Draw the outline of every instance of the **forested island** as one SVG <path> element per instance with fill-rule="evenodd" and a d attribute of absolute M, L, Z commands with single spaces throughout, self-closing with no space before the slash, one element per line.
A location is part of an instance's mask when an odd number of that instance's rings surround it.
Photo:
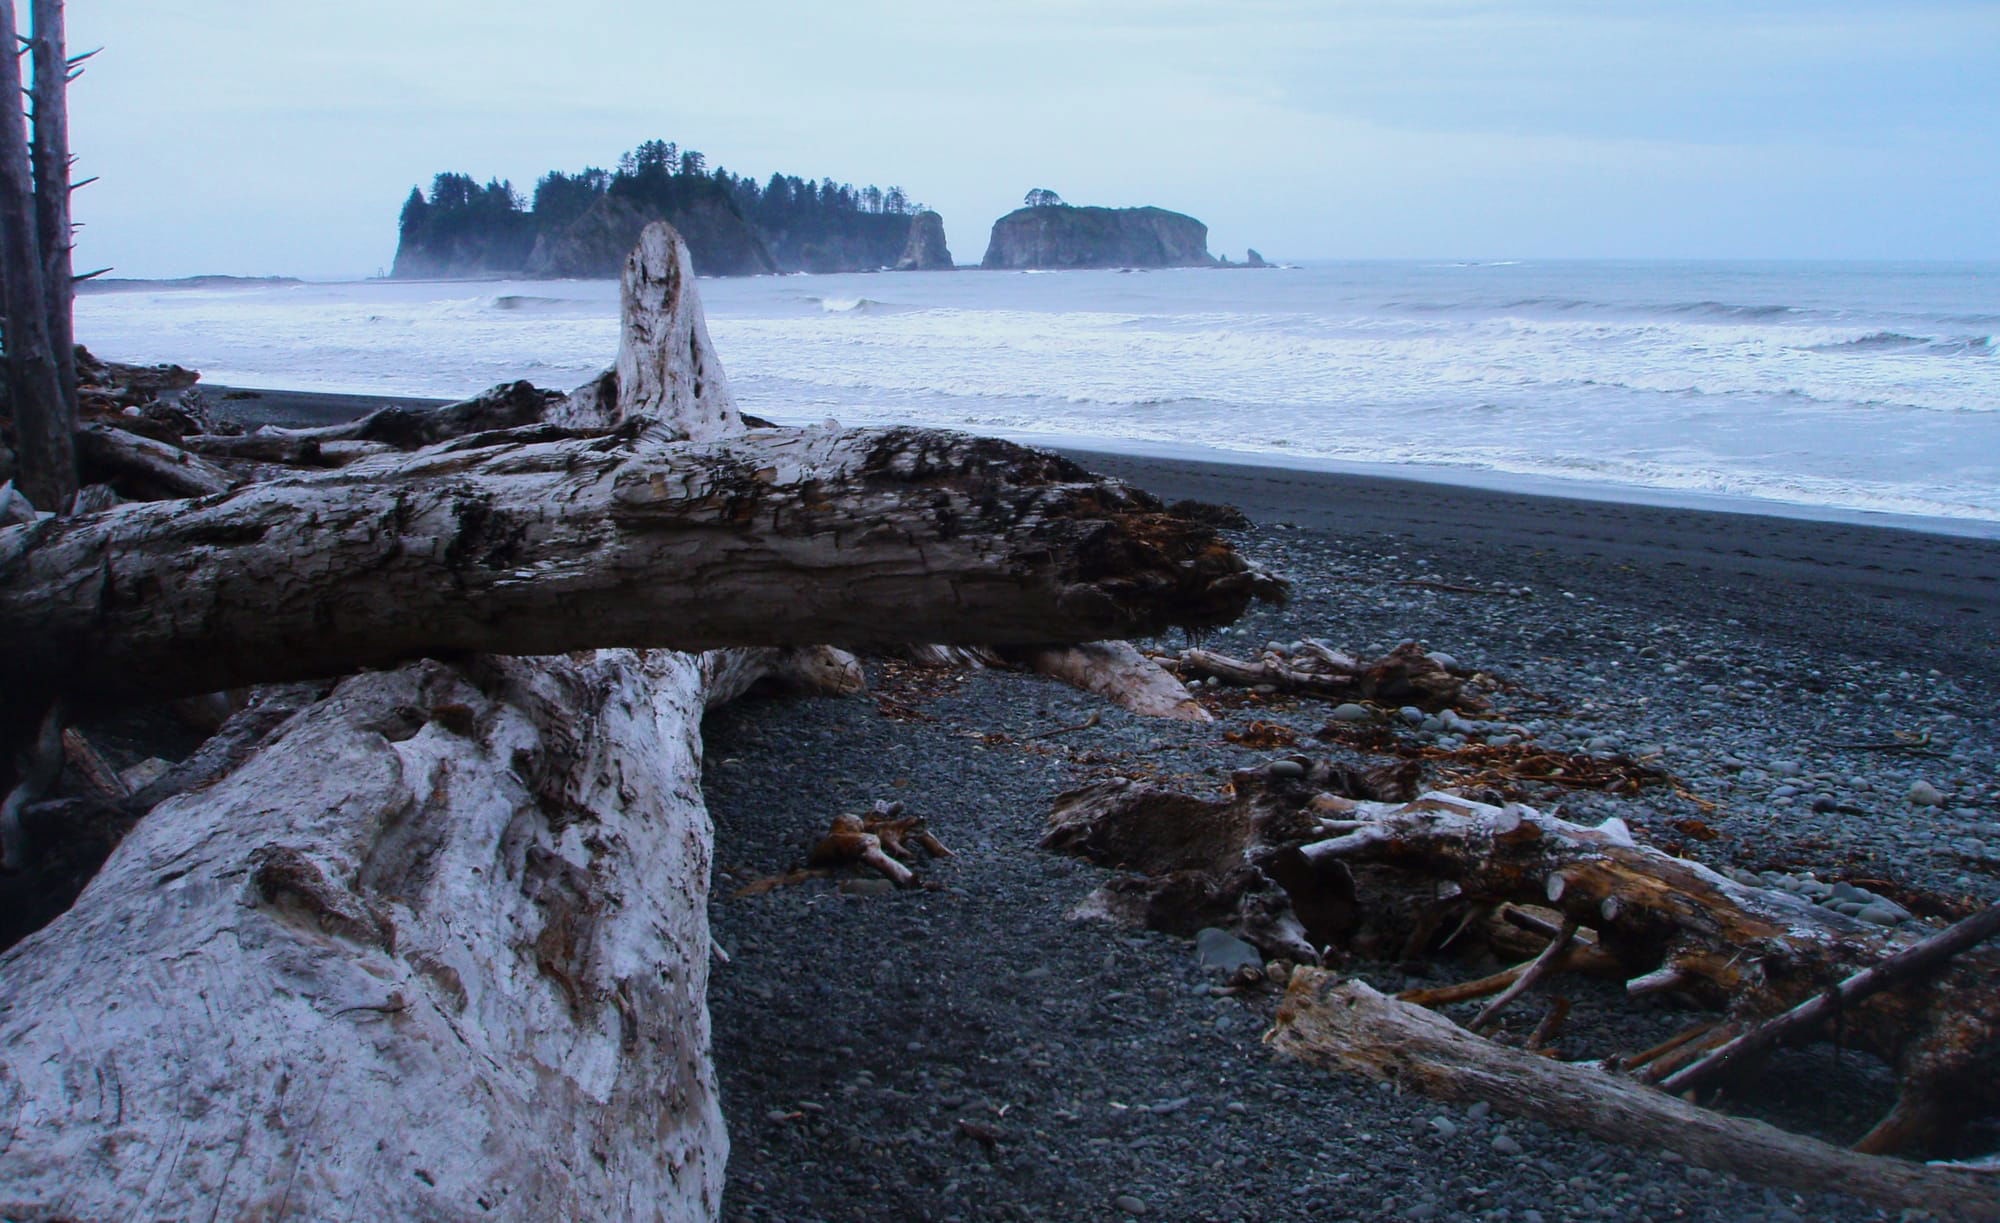
<path fill-rule="evenodd" d="M 427 193 L 415 186 L 401 209 L 398 248 L 391 274 L 395 278 L 514 276 L 545 278 L 614 278 L 643 228 L 652 221 L 668 220 L 686 240 L 698 275 L 948 269 L 952 264 L 937 214 L 926 210 L 899 187 L 882 188 L 774 173 L 764 182 L 719 167 L 709 170 L 704 153 L 654 139 L 621 156 L 614 171 L 591 167 L 573 174 L 553 170 L 540 178 L 527 201 L 505 180 L 478 181 L 465 173 L 439 173 Z"/>

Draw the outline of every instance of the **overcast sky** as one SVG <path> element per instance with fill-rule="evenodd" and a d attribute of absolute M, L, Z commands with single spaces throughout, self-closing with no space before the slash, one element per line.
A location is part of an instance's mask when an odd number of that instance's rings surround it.
<path fill-rule="evenodd" d="M 2000 3 L 1984 0 L 1606 2 L 1602 0 L 1099 0 L 571 1 L 481 0 L 80 0 L 69 7 L 72 50 L 104 47 L 70 95 L 78 174 L 102 178 L 78 193 L 79 267 L 114 266 L 118 275 L 256 274 L 369 275 L 391 263 L 401 200 L 441 169 L 509 179 L 525 194 L 542 171 L 612 165 L 620 152 L 654 136 L 703 150 L 712 166 L 901 186 L 942 213 L 955 257 L 976 262 L 992 221 L 1041 185 L 1075 203 L 1160 204 L 1206 220 L 1216 252 L 1289 258 L 1446 256 L 2000 258 Z"/>

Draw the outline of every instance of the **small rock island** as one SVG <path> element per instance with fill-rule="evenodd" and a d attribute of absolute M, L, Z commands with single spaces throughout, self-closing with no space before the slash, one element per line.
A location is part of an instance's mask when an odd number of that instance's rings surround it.
<path fill-rule="evenodd" d="M 1028 193 L 1024 206 L 996 220 L 981 266 L 986 269 L 1019 270 L 1134 267 L 1147 268 L 1220 266 L 1207 249 L 1207 226 L 1193 217 L 1155 207 L 1115 208 L 1066 205 L 1054 192 L 1039 188 Z"/>

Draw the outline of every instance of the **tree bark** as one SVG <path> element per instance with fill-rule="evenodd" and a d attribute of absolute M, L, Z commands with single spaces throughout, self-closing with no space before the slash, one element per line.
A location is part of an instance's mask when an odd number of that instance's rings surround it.
<path fill-rule="evenodd" d="M 1807 1190 L 1837 1189 L 1895 1209 L 1935 1210 L 1974 1220 L 2000 1218 L 2000 1176 L 1968 1169 L 1936 1167 L 1857 1153 L 1757 1122 L 1712 1112 L 1603 1071 L 1506 1048 L 1472 1035 L 1434 1012 L 1383 996 L 1360 981 L 1344 981 L 1322 969 L 1296 970 L 1268 1041 L 1280 1052 L 1312 1064 L 1364 1074 L 1452 1102 L 1484 1101 L 1506 1113 L 1580 1128 L 1604 1138 L 1650 1150 L 1668 1150 L 1696 1163 L 1756 1181 Z"/>
<path fill-rule="evenodd" d="M 20 490 L 42 511 L 66 513 L 78 487 L 73 437 L 75 416 L 63 391 L 47 313 L 48 303 L 28 142 L 18 100 L 23 96 L 13 0 L 0 0 L 0 95 L 0 297 L 4 298 L 8 387 L 18 450 Z"/>

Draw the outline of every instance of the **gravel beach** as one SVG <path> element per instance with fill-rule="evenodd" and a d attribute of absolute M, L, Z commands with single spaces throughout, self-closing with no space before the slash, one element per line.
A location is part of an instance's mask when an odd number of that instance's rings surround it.
<path fill-rule="evenodd" d="M 708 721 L 707 792 L 716 826 L 716 1052 L 733 1142 L 727 1214 L 732 1219 L 1822 1219 L 1888 1217 L 1857 1200 L 1759 1187 L 1659 1156 L 1482 1109 L 1448 1106 L 1274 1058 L 1260 1043 L 1276 992 L 1247 998 L 1215 996 L 1190 940 L 1066 919 L 1104 872 L 1036 848 L 1053 795 L 1084 780 L 1123 772 L 1211 791 L 1267 756 L 1223 740 L 1255 718 L 1312 735 L 1328 708 L 1284 700 L 1211 699 L 1212 726 L 1141 719 L 1038 677 L 993 672 L 946 679 L 875 666 L 871 696 L 850 700 L 749 700 Z M 1792 887 L 1859 881 L 1869 897 L 2000 896 L 2000 770 L 1995 770 L 2000 543 L 1800 520 L 1530 497 L 1437 485 L 1081 454 L 1085 462 L 1168 496 L 1241 505 L 1254 521 L 1236 540 L 1250 556 L 1291 580 L 1285 608 L 1261 608 L 1210 646 L 1231 653 L 1309 637 L 1368 654 L 1411 638 L 1506 679 L 1525 694 L 1503 719 L 1566 750 L 1653 754 L 1713 810 L 1655 788 L 1633 797 L 1563 795 L 1548 804 L 1585 822 L 1620 814 L 1649 838 L 1676 842 L 1672 821 L 1699 818 L 1716 838 L 1684 847 L 1712 865 L 1767 872 Z M 797 867 L 832 815 L 895 799 L 925 818 L 957 855 L 920 868 L 930 887 L 891 894 L 858 876 L 731 895 L 744 884 Z M 1885 1106 L 1885 1078 L 1852 1055 L 1799 1054 L 1755 1110 L 1803 1131 L 1852 1140 Z M 1672 1031 L 1686 1016 L 1659 1003 L 1604 1021 Z M 1368 976 L 1383 989 L 1410 979 L 1388 965 Z"/>
<path fill-rule="evenodd" d="M 1213 725 L 1142 719 L 1055 682 L 1017 673 L 925 673 L 872 660 L 870 693 L 848 699 L 750 698 L 708 717 L 704 784 L 715 825 L 713 1030 L 732 1147 L 724 1214 L 731 1220 L 1877 1219 L 1891 1216 L 1856 1199 L 1771 1189 L 1527 1119 L 1439 1103 L 1276 1058 L 1262 1043 L 1277 991 L 1222 997 L 1189 940 L 1068 918 L 1106 873 L 1037 847 L 1054 796 L 1093 777 L 1146 776 L 1212 794 L 1231 772 L 1271 758 L 1223 738 L 1257 720 L 1291 729 L 1304 750 L 1360 762 L 1351 750 L 1312 739 L 1333 712 L 1323 703 L 1209 691 Z M 1081 453 L 1078 460 L 1166 497 L 1237 504 L 1254 524 L 1232 541 L 1293 586 L 1287 606 L 1264 607 L 1203 643 L 1234 655 L 1310 637 L 1364 655 L 1413 639 L 1510 685 L 1488 731 L 1390 718 L 1395 734 L 1435 746 L 1514 733 L 1567 751 L 1652 756 L 1681 783 L 1624 796 L 1560 794 L 1541 804 L 1585 823 L 1620 815 L 1643 837 L 1834 903 L 1860 895 L 1882 921 L 2000 895 L 2000 737 L 2000 541 L 1870 526 L 1522 495 L 1390 479 Z M 738 896 L 739 888 L 798 868 L 834 815 L 899 800 L 956 853 L 918 867 L 924 886 L 902 891 L 851 872 Z M 1889 1102 L 1882 1069 L 1822 1050 L 1791 1055 L 1750 1109 L 1793 1128 L 1848 1142 Z M 1633 1004 L 1566 983 L 1578 1003 L 1563 1054 L 1593 1057 L 1687 1022 L 1668 1000 Z M 212 390 L 211 399 L 246 423 L 329 423 L 382 403 L 371 397 Z M 1350 966 L 1382 989 L 1473 974 L 1440 967 Z M 2000 1149 L 1991 1127 L 1972 1137 L 1979 1151 Z M 1696 819 L 1712 840 L 1674 831 Z"/>

